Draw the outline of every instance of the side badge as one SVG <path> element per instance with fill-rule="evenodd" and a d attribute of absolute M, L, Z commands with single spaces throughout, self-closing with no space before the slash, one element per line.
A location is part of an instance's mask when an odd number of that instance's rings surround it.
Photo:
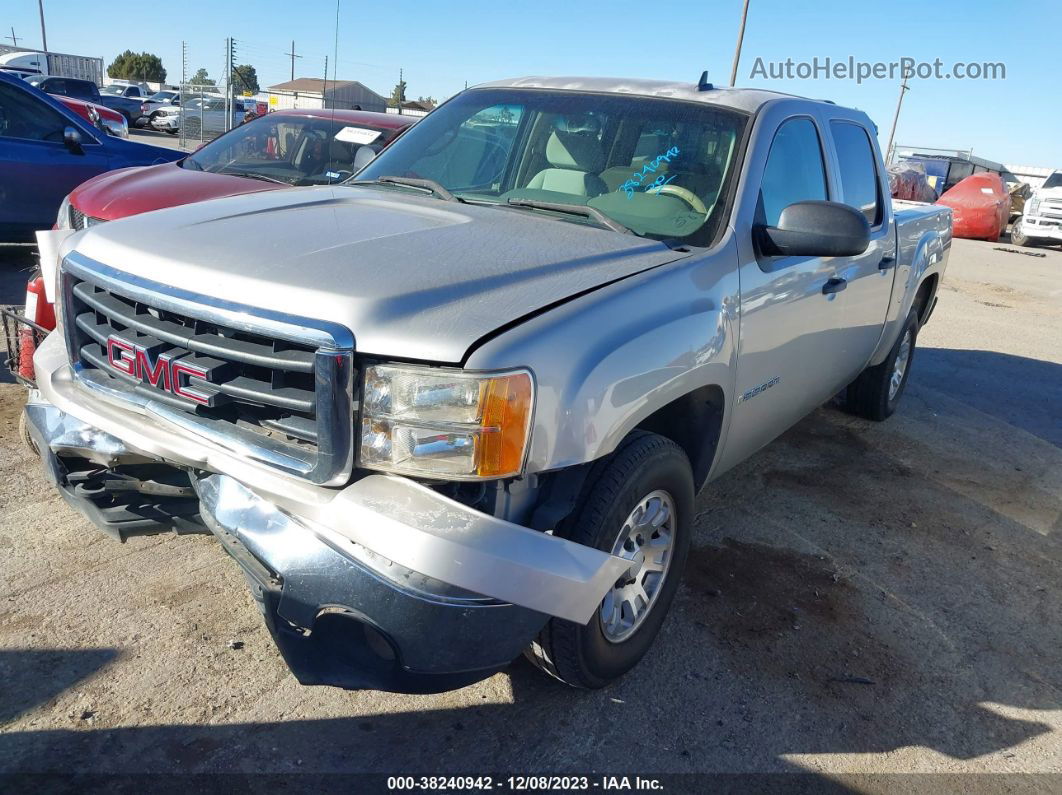
<path fill-rule="evenodd" d="M 780 382 L 780 377 L 776 376 L 765 383 L 748 390 L 741 395 L 737 402 L 740 404 L 760 394 L 770 388 L 774 386 Z"/>

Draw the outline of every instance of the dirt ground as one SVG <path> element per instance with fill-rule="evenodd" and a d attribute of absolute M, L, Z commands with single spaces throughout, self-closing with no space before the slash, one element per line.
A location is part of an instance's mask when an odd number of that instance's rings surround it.
<path fill-rule="evenodd" d="M 117 545 L 64 505 L 46 484 L 35 459 L 15 438 L 21 388 L 0 383 L 0 772 L 215 772 L 560 773 L 802 772 L 865 789 L 921 789 L 940 779 L 872 777 L 879 774 L 1062 773 L 1062 252 L 1045 248 L 1043 259 L 995 251 L 991 244 L 959 240 L 954 247 L 936 313 L 920 337 L 912 378 L 898 414 L 884 424 L 868 423 L 825 406 L 701 494 L 691 565 L 671 615 L 649 656 L 626 679 L 601 692 L 580 692 L 557 685 L 522 661 L 483 683 L 443 695 L 413 696 L 300 687 L 279 659 L 236 566 L 210 537 L 155 537 Z M 1011 788 L 1057 791 L 1062 778 L 978 777 Z"/>

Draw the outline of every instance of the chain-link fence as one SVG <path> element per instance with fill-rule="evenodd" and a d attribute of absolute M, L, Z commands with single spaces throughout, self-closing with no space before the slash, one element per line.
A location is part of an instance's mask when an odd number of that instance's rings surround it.
<path fill-rule="evenodd" d="M 178 101 L 168 107 L 152 109 L 149 115 L 149 123 L 151 128 L 179 135 L 181 148 L 193 148 L 213 139 L 243 122 L 249 112 L 257 115 L 265 110 L 254 99 L 232 95 L 226 86 L 181 84 Z"/>

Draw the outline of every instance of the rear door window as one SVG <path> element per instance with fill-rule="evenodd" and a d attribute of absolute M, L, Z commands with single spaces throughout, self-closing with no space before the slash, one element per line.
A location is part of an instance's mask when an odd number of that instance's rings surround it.
<path fill-rule="evenodd" d="M 844 202 L 863 213 L 872 227 L 881 223 L 882 213 L 879 183 L 875 156 L 866 130 L 861 126 L 847 122 L 833 121 L 830 125 L 837 152 Z"/>

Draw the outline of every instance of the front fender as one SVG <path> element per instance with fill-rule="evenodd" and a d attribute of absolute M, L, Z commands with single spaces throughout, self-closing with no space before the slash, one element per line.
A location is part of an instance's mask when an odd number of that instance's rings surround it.
<path fill-rule="evenodd" d="M 465 363 L 472 370 L 524 366 L 535 374 L 537 395 L 527 472 L 554 470 L 595 460 L 613 451 L 622 439 L 649 415 L 678 398 L 706 385 L 718 385 L 726 395 L 732 394 L 736 351 L 735 330 L 739 296 L 735 249 L 729 242 L 707 253 L 688 257 L 602 288 L 527 321 L 478 347 Z"/>

